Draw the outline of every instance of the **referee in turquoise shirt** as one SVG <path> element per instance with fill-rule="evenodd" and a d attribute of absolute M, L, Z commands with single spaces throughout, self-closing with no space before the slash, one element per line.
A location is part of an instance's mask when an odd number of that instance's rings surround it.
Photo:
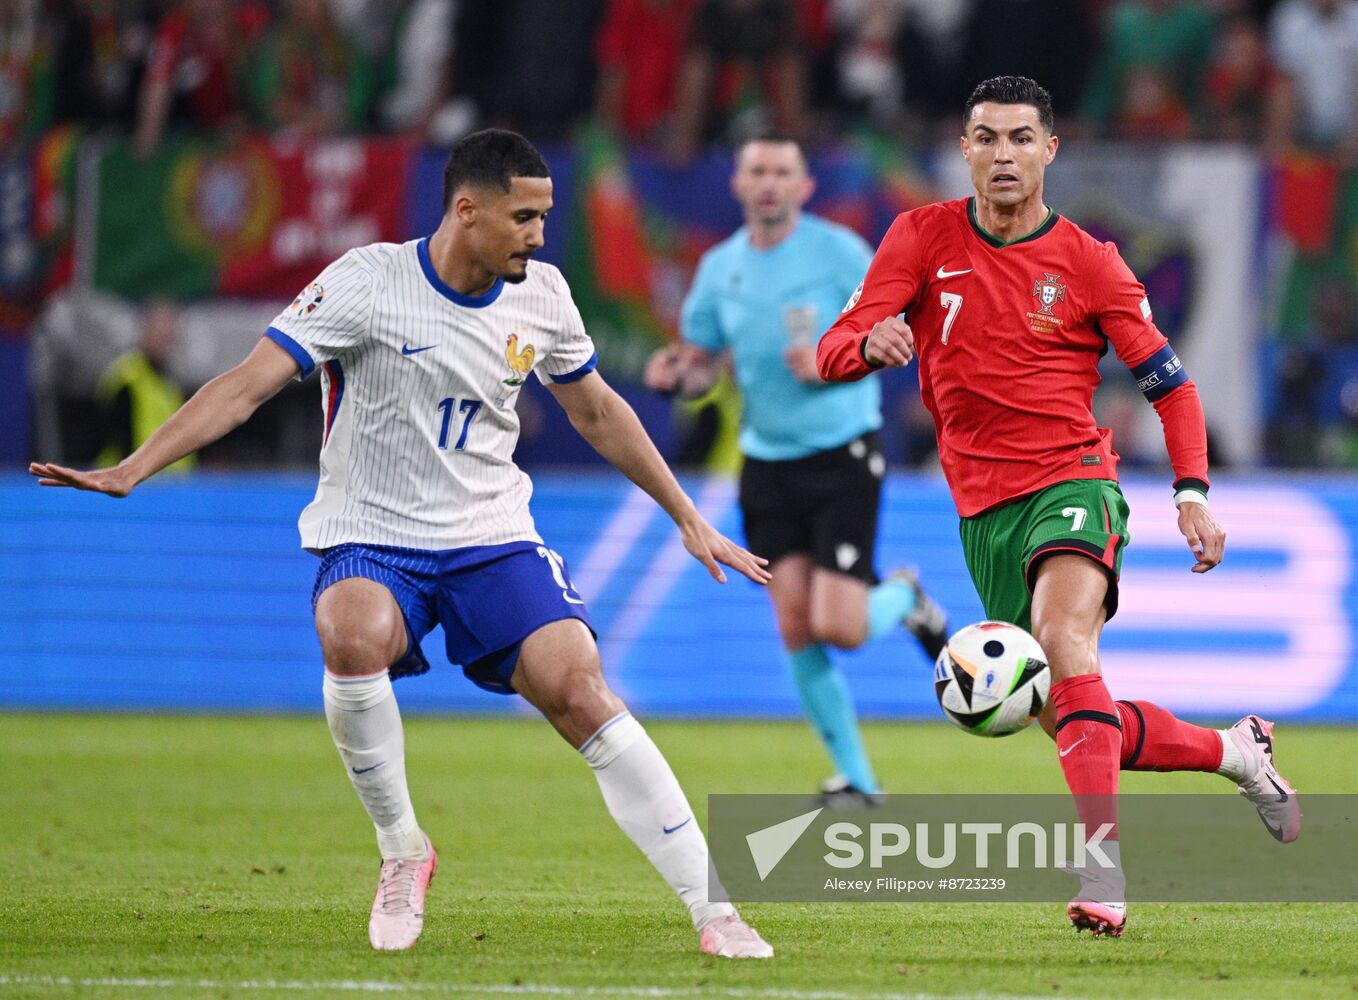
<path fill-rule="evenodd" d="M 806 714 L 825 745 L 838 773 L 822 785 L 826 805 L 852 807 L 874 803 L 880 790 L 863 745 L 847 684 L 826 648 L 854 649 L 902 624 L 914 635 L 932 660 L 946 641 L 946 617 L 907 571 L 878 582 L 874 558 L 879 502 L 885 465 L 878 434 L 882 422 L 880 387 L 875 378 L 829 385 L 817 377 L 815 344 L 858 288 L 872 255 L 869 246 L 851 230 L 802 212 L 815 187 L 799 143 L 777 134 L 747 140 L 737 152 L 731 188 L 743 211 L 745 226 L 703 256 L 682 311 L 683 344 L 659 350 L 648 363 L 645 380 L 652 390 L 692 397 L 708 392 L 718 377 L 723 355 L 729 355 L 744 403 L 739 447 L 745 457 L 740 482 L 740 502 L 749 549 L 771 560 L 769 591 L 792 676 Z"/>

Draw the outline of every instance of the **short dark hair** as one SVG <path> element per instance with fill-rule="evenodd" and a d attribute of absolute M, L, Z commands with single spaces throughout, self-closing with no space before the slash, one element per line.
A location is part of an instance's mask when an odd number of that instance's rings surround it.
<path fill-rule="evenodd" d="M 506 193 L 510 192 L 512 179 L 516 177 L 546 178 L 551 174 L 539 151 L 523 136 L 513 131 L 498 129 L 486 129 L 466 135 L 452 147 L 444 171 L 443 194 L 443 209 L 448 212 L 455 191 L 464 184 L 496 189 Z"/>
<path fill-rule="evenodd" d="M 1050 93 L 1030 78 L 1018 76 L 999 76 L 981 82 L 973 90 L 964 107 L 964 134 L 969 125 L 971 113 L 976 106 L 984 102 L 1009 105 L 1029 105 L 1037 110 L 1040 123 L 1048 134 L 1053 133 L 1054 117 Z"/>
<path fill-rule="evenodd" d="M 736 148 L 737 157 L 743 151 L 745 147 L 753 143 L 788 144 L 795 146 L 803 161 L 807 161 L 806 153 L 800 141 L 789 133 L 772 129 L 762 129 L 751 133 L 741 138 Z"/>

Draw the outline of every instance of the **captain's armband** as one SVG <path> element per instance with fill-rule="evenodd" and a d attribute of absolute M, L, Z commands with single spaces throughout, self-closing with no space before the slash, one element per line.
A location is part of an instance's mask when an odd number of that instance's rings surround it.
<path fill-rule="evenodd" d="M 1136 380 L 1138 388 L 1149 402 L 1153 403 L 1188 381 L 1188 376 L 1171 345 L 1166 343 L 1160 350 L 1132 369 L 1133 376 Z"/>

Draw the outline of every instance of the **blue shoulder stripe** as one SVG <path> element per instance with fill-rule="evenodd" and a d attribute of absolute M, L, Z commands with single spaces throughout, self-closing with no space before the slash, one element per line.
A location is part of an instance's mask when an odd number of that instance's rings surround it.
<path fill-rule="evenodd" d="M 263 335 L 277 344 L 289 353 L 296 362 L 301 370 L 301 378 L 306 379 L 315 368 L 315 364 L 309 353 L 298 342 L 276 327 L 269 326 Z"/>
<path fill-rule="evenodd" d="M 597 368 L 598 356 L 596 350 L 585 363 L 573 371 L 559 375 L 550 375 L 551 381 L 558 384 L 567 384 L 580 380 Z"/>

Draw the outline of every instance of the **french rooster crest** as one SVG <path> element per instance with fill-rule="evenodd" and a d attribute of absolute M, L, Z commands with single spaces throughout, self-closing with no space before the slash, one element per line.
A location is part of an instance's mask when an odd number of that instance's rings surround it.
<path fill-rule="evenodd" d="M 522 385 L 527 376 L 532 369 L 536 353 L 534 348 L 531 344 L 527 345 L 520 351 L 518 347 L 518 334 L 510 334 L 507 339 L 507 344 L 505 354 L 508 365 L 512 373 L 511 377 L 504 380 L 504 384 L 513 386 Z"/>

